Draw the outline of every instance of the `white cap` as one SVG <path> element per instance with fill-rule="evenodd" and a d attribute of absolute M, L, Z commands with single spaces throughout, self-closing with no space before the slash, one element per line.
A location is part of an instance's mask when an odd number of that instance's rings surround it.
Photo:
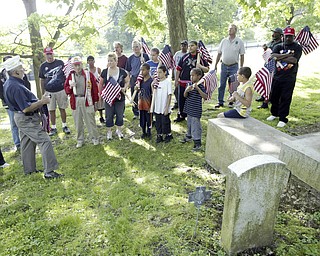
<path fill-rule="evenodd" d="M 4 68 L 6 71 L 10 71 L 18 67 L 18 66 L 22 66 L 22 64 L 20 60 L 20 56 L 18 55 L 14 56 L 13 57 L 8 59 L 2 64 Z"/>

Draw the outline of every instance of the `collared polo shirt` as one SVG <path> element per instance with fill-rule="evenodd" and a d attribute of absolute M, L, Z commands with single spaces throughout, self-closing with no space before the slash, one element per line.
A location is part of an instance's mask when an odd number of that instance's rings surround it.
<path fill-rule="evenodd" d="M 239 62 L 239 55 L 241 55 L 245 54 L 245 49 L 243 41 L 240 38 L 236 37 L 234 39 L 230 41 L 228 37 L 222 40 L 218 48 L 218 53 L 222 54 L 221 58 L 222 62 L 226 65 L 231 65 L 235 64 Z"/>

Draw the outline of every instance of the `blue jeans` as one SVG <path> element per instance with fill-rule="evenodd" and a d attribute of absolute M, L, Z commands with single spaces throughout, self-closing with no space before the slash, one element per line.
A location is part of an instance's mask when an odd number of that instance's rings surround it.
<path fill-rule="evenodd" d="M 224 97 L 226 85 L 228 77 L 232 75 L 237 73 L 238 69 L 238 64 L 235 64 L 231 66 L 228 66 L 222 63 L 221 64 L 220 83 L 220 85 L 218 89 L 218 101 L 221 106 L 224 102 Z"/>
<path fill-rule="evenodd" d="M 8 109 L 7 108 L 7 112 L 9 117 L 11 129 L 13 141 L 16 147 L 20 147 L 20 143 L 19 130 L 15 122 L 14 117 L 14 112 Z"/>

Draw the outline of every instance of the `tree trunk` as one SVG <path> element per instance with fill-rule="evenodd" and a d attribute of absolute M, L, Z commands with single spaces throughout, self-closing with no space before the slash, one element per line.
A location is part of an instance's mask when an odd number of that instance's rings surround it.
<path fill-rule="evenodd" d="M 32 15 L 37 13 L 36 0 L 22 0 L 24 4 L 26 12 L 28 19 L 28 26 L 30 37 L 31 46 L 32 52 L 33 67 L 35 80 L 36 83 L 37 95 L 38 98 L 41 98 L 42 94 L 42 91 L 40 86 L 39 75 L 39 69 L 41 64 L 44 60 L 43 54 L 42 49 L 43 51 L 42 37 L 41 39 L 40 29 L 37 17 L 36 17 Z"/>
<path fill-rule="evenodd" d="M 180 50 L 180 42 L 183 40 L 187 40 L 187 26 L 185 18 L 184 4 L 184 0 L 166 0 L 166 10 L 169 28 L 170 43 L 173 51 L 174 53 L 178 50 Z"/>

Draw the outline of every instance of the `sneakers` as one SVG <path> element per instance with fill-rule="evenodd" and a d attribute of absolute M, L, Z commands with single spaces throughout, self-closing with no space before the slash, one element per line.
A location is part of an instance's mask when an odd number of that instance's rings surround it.
<path fill-rule="evenodd" d="M 49 133 L 49 136 L 53 136 L 57 134 L 57 129 L 56 128 L 52 128 Z M 70 131 L 69 130 L 69 132 L 70 132 Z"/>
<path fill-rule="evenodd" d="M 286 123 L 282 121 L 279 121 L 277 125 L 277 127 L 282 128 L 287 125 L 286 124 Z"/>
<path fill-rule="evenodd" d="M 165 137 L 164 141 L 165 143 L 169 143 L 173 138 L 172 134 L 167 134 Z"/>
<path fill-rule="evenodd" d="M 99 139 L 94 139 L 92 140 L 94 145 L 95 146 L 96 146 L 100 144 L 99 141 Z"/>
<path fill-rule="evenodd" d="M 0 169 L 1 168 L 9 167 L 11 165 L 7 163 L 2 164 L 4 165 L 0 165 Z"/>
<path fill-rule="evenodd" d="M 45 174 L 44 173 L 44 178 L 46 179 L 50 179 L 59 178 L 65 175 L 61 174 L 60 174 L 56 172 L 52 171 L 52 172 Z"/>
<path fill-rule="evenodd" d="M 133 118 L 133 120 L 139 119 L 139 116 L 138 115 L 134 115 Z"/>
<path fill-rule="evenodd" d="M 233 108 L 233 104 L 235 104 L 233 102 L 229 102 L 228 105 L 229 108 Z"/>
<path fill-rule="evenodd" d="M 220 103 L 217 104 L 213 107 L 216 109 L 217 109 L 221 107 L 224 107 L 224 105 Z"/>
<path fill-rule="evenodd" d="M 201 150 L 201 145 L 195 145 L 192 150 L 193 152 L 197 152 Z"/>
<path fill-rule="evenodd" d="M 162 135 L 157 135 L 156 143 L 159 143 L 163 141 L 163 139 Z"/>
<path fill-rule="evenodd" d="M 268 103 L 263 102 L 262 105 L 257 107 L 259 109 L 267 109 L 268 107 Z"/>
<path fill-rule="evenodd" d="M 180 122 L 185 121 L 185 118 L 179 116 L 173 121 L 176 122 Z"/>
<path fill-rule="evenodd" d="M 276 119 L 276 116 L 270 115 L 272 116 L 270 116 L 265 120 L 269 121 L 272 121 Z"/>
<path fill-rule="evenodd" d="M 121 131 L 122 130 L 118 130 L 117 128 L 116 133 L 119 139 L 122 139 L 124 137 Z"/>
<path fill-rule="evenodd" d="M 105 119 L 102 117 L 101 116 L 99 120 L 101 124 L 105 123 Z"/>
<path fill-rule="evenodd" d="M 261 96 L 259 97 L 254 101 L 261 102 L 262 102 L 266 99 L 262 96 Z"/>
<path fill-rule="evenodd" d="M 79 141 L 81 142 L 77 142 L 76 147 L 77 148 L 81 148 L 83 146 L 83 142 Z"/>
<path fill-rule="evenodd" d="M 184 143 L 188 142 L 192 140 L 192 137 L 190 136 L 186 136 L 179 142 Z"/>
<path fill-rule="evenodd" d="M 66 134 L 70 134 L 70 128 L 69 130 L 68 126 L 66 126 L 62 128 L 62 131 Z"/>
<path fill-rule="evenodd" d="M 107 132 L 107 140 L 111 140 L 112 138 L 112 131 L 111 130 Z"/>

